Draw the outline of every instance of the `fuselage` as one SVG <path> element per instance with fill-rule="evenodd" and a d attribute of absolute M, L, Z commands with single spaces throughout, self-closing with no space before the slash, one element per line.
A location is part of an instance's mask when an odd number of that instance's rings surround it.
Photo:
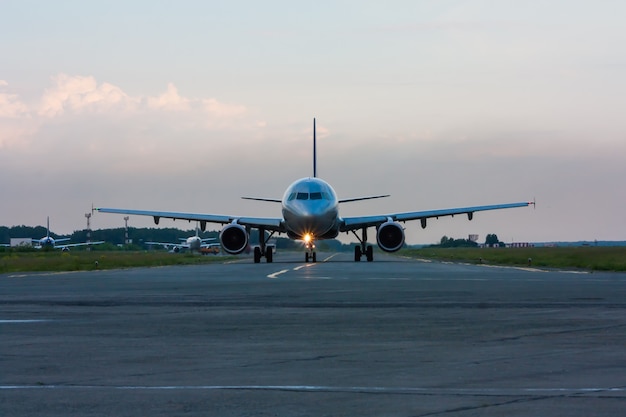
<path fill-rule="evenodd" d="M 318 178 L 303 178 L 292 183 L 287 189 L 282 199 L 282 213 L 285 227 L 290 238 L 304 240 L 307 236 L 314 240 L 333 238 L 337 236 L 339 227 L 338 199 L 336 193 L 328 183 Z"/>
<path fill-rule="evenodd" d="M 186 243 L 191 251 L 199 251 L 201 248 L 202 242 L 200 237 L 196 236 L 193 236 L 186 239 Z"/>
<path fill-rule="evenodd" d="M 54 248 L 55 246 L 55 241 L 52 237 L 48 236 L 47 236 L 40 239 L 39 240 L 39 246 L 43 248 L 45 247 L 49 247 Z"/>

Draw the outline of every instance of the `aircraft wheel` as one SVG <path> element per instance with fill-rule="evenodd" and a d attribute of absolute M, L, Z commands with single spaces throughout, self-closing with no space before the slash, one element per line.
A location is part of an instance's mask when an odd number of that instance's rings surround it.
<path fill-rule="evenodd" d="M 316 256 L 316 252 L 313 252 L 312 255 L 312 261 L 313 263 L 317 262 Z"/>
<path fill-rule="evenodd" d="M 359 262 L 361 259 L 362 254 L 360 246 L 355 246 L 355 256 L 354 258 L 355 262 Z"/>
<path fill-rule="evenodd" d="M 266 250 L 266 259 L 267 263 L 272 263 L 273 261 L 273 251 L 271 247 L 268 247 Z"/>
<path fill-rule="evenodd" d="M 260 263 L 261 256 L 261 252 L 259 247 L 255 247 L 254 250 L 254 263 Z"/>
<path fill-rule="evenodd" d="M 366 251 L 366 258 L 368 262 L 372 262 L 373 260 L 373 247 L 370 245 L 368 245 Z"/>
<path fill-rule="evenodd" d="M 309 254 L 307 251 L 305 254 L 305 262 L 308 263 L 309 261 Z"/>

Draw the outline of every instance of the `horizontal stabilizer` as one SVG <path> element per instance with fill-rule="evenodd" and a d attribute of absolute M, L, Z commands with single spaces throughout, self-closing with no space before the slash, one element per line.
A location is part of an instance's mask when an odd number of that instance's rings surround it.
<path fill-rule="evenodd" d="M 337 202 L 342 203 L 350 202 L 366 200 L 382 198 L 388 197 L 391 195 L 379 195 L 377 196 L 372 196 L 362 197 L 347 199 L 342 199 Z"/>
<path fill-rule="evenodd" d="M 259 201 L 270 202 L 281 203 L 281 200 L 279 199 L 260 198 L 251 197 L 241 197 L 242 199 Z"/>

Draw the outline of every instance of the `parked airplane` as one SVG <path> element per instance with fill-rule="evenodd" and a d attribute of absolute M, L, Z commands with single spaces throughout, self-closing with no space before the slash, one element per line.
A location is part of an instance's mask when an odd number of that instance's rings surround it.
<path fill-rule="evenodd" d="M 55 239 L 50 236 L 49 217 L 47 219 L 47 229 L 46 236 L 39 239 L 32 239 L 33 244 L 35 249 L 54 248 L 60 249 L 64 251 L 68 251 L 70 247 L 85 246 L 92 245 L 96 245 L 104 243 L 104 241 L 79 243 L 65 244 L 58 245 L 59 241 L 60 242 L 70 241 L 70 238 L 59 238 Z"/>
<path fill-rule="evenodd" d="M 316 262 L 315 241 L 336 238 L 340 232 L 353 233 L 360 243 L 355 247 L 354 260 L 359 262 L 364 255 L 368 261 L 373 261 L 373 247 L 367 244 L 368 240 L 367 230 L 371 227 L 376 228 L 376 241 L 382 251 L 391 252 L 398 251 L 403 245 L 405 240 L 404 227 L 400 224 L 410 220 L 420 220 L 422 228 L 427 227 L 427 219 L 466 214 L 471 221 L 475 212 L 529 206 L 535 202 L 523 202 L 423 211 L 406 212 L 354 217 L 339 217 L 339 205 L 343 203 L 385 197 L 381 195 L 346 199 L 339 199 L 330 184 L 317 177 L 316 166 L 316 138 L 314 118 L 313 124 L 313 176 L 295 181 L 287 189 L 281 199 L 242 197 L 253 200 L 282 203 L 282 217 L 264 218 L 209 214 L 108 208 L 95 208 L 98 212 L 151 216 L 158 225 L 160 218 L 181 219 L 200 222 L 201 229 L 205 230 L 207 222 L 225 225 L 220 232 L 219 239 L 224 251 L 230 254 L 238 254 L 244 251 L 248 245 L 250 229 L 255 228 L 259 230 L 259 246 L 254 249 L 254 261 L 258 264 L 263 256 L 269 264 L 273 259 L 273 250 L 266 244 L 275 233 L 285 233 L 291 239 L 303 241 L 306 249 L 305 262 Z"/>
<path fill-rule="evenodd" d="M 167 248 L 173 252 L 177 253 L 184 249 L 190 250 L 191 252 L 196 251 L 200 251 L 201 248 L 206 248 L 220 245 L 217 243 L 206 243 L 217 239 L 213 238 L 200 238 L 199 233 L 199 228 L 197 225 L 196 227 L 195 235 L 187 238 L 178 238 L 182 241 L 178 243 L 158 242 L 145 242 L 146 244 L 157 245 L 161 245 Z"/>

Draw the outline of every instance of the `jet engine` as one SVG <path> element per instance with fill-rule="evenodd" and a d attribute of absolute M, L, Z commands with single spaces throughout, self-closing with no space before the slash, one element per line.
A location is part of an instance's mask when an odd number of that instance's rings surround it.
<path fill-rule="evenodd" d="M 222 247 L 228 254 L 239 254 L 244 251 L 248 244 L 248 233 L 244 227 L 236 223 L 232 223 L 223 228 L 220 233 L 219 238 Z"/>
<path fill-rule="evenodd" d="M 381 249 L 387 252 L 395 252 L 402 248 L 405 238 L 403 227 L 398 222 L 387 221 L 378 227 L 376 237 L 378 245 Z"/>

